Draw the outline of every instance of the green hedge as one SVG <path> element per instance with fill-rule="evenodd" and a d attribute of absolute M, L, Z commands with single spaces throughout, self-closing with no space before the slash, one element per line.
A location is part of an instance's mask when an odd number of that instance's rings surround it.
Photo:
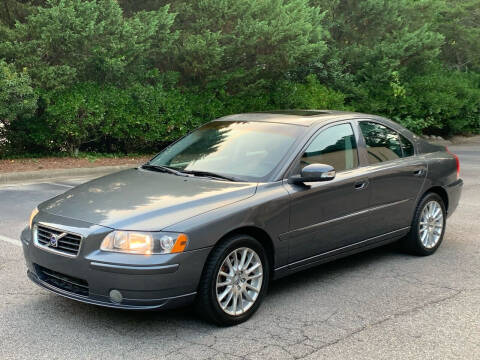
<path fill-rule="evenodd" d="M 79 151 L 118 152 L 153 151 L 209 120 L 232 113 L 277 109 L 342 109 L 386 115 L 416 132 L 445 135 L 480 132 L 480 12 L 480 0 L 455 1 L 451 0 L 392 1 L 318 0 L 152 0 L 146 1 L 112 0 L 6 0 L 0 10 L 0 71 L 0 157 L 29 153 L 75 153 Z"/>

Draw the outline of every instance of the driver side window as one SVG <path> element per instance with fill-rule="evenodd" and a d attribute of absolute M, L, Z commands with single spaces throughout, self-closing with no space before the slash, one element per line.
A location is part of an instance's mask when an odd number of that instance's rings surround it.
<path fill-rule="evenodd" d="M 358 156 L 357 147 L 353 130 L 350 124 L 340 124 L 328 128 L 320 132 L 306 150 L 300 160 L 300 165 L 298 172 L 306 166 L 315 163 L 327 164 L 333 166 L 337 172 L 352 169 L 358 167 Z"/>

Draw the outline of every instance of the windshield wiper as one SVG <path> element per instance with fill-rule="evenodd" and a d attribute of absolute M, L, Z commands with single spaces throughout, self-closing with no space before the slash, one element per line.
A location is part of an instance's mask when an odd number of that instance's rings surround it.
<path fill-rule="evenodd" d="M 239 180 L 235 178 L 222 175 L 211 172 L 206 171 L 194 170 L 182 170 L 182 172 L 186 174 L 190 174 L 196 176 L 201 176 L 214 178 L 231 181 L 237 181 Z"/>
<path fill-rule="evenodd" d="M 141 166 L 141 168 L 148 170 L 157 171 L 161 172 L 170 173 L 179 176 L 188 176 L 182 172 L 176 170 L 172 168 L 160 165 L 157 165 L 149 164 L 148 163 Z"/>
<path fill-rule="evenodd" d="M 155 165 L 147 163 L 141 166 L 144 169 L 162 172 L 170 173 L 179 176 L 190 176 L 188 175 L 208 177 L 231 181 L 238 181 L 236 178 L 230 177 L 218 174 L 212 172 L 195 170 L 187 170 L 179 171 L 169 167 L 160 165 Z"/>

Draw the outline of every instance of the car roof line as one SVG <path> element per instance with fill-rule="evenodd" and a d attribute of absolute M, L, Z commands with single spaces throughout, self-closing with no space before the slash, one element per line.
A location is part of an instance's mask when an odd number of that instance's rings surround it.
<path fill-rule="evenodd" d="M 379 119 L 385 119 L 375 115 L 352 112 L 336 111 L 327 110 L 317 111 L 302 110 L 295 112 L 287 111 L 257 112 L 253 112 L 224 116 L 213 121 L 263 122 L 287 124 L 308 127 L 314 126 L 320 123 L 335 120 L 348 120 L 365 118 L 364 119 L 372 118 Z M 314 115 L 298 115 L 298 113 L 314 113 Z"/>

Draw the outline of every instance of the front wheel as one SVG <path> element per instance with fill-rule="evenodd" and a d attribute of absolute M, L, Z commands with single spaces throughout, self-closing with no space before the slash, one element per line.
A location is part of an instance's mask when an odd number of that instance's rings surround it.
<path fill-rule="evenodd" d="M 202 276 L 197 297 L 197 309 L 200 310 L 200 314 L 209 320 L 220 325 L 235 325 L 247 320 L 258 309 L 267 289 L 269 278 L 269 264 L 264 248 L 257 240 L 247 235 L 237 235 L 228 239 L 215 248 L 207 261 Z"/>
<path fill-rule="evenodd" d="M 415 254 L 424 256 L 433 254 L 438 248 L 442 242 L 446 226 L 446 212 L 443 200 L 437 193 L 428 193 L 420 201 L 416 209 L 410 232 L 404 240 L 404 244 L 407 250 Z"/>

